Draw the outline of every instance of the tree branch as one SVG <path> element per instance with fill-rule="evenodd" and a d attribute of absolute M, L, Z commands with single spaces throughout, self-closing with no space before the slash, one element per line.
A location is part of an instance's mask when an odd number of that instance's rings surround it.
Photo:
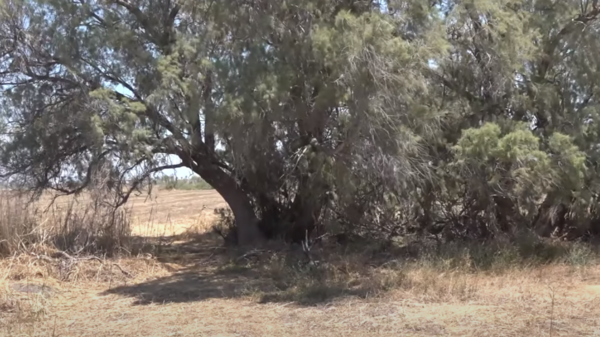
<path fill-rule="evenodd" d="M 598 7 L 597 0 L 595 0 L 592 5 L 592 10 L 586 13 L 583 13 L 574 18 L 557 33 L 546 45 L 544 49 L 544 54 L 542 60 L 540 61 L 540 65 L 537 76 L 539 80 L 545 79 L 547 72 L 551 69 L 554 58 L 554 54 L 561 40 L 563 40 L 566 36 L 570 34 L 581 24 L 585 25 L 592 21 L 596 20 L 600 14 L 600 8 Z"/>
<path fill-rule="evenodd" d="M 121 192 L 121 197 L 119 201 L 115 206 L 117 208 L 125 204 L 128 200 L 132 193 L 138 188 L 142 181 L 146 179 L 153 173 L 159 172 L 164 170 L 182 168 L 187 166 L 183 163 L 177 164 L 160 166 L 148 170 L 143 174 L 139 177 L 135 179 L 130 187 L 128 188 L 127 192 L 123 194 Z"/>

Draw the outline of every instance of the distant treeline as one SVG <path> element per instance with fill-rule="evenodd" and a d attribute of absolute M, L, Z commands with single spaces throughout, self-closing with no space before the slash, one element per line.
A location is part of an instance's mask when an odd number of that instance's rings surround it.
<path fill-rule="evenodd" d="M 155 179 L 155 184 L 161 188 L 169 190 L 208 190 L 213 188 L 205 181 L 199 177 L 190 177 L 184 178 L 173 176 L 162 176 Z"/>

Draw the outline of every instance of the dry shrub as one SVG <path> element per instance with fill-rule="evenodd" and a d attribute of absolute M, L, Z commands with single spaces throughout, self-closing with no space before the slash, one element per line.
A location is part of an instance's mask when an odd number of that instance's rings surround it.
<path fill-rule="evenodd" d="M 212 228 L 213 232 L 217 234 L 222 237 L 226 245 L 234 245 L 237 241 L 237 232 L 235 224 L 235 220 L 233 214 L 229 208 L 215 208 L 214 213 L 216 220 Z"/>
<path fill-rule="evenodd" d="M 265 282 L 256 284 L 256 288 L 248 291 L 262 302 L 295 302 L 305 304 L 322 303 L 349 296 L 363 298 L 377 297 L 392 291 L 408 298 L 416 298 L 426 303 L 460 302 L 475 300 L 479 295 L 478 275 L 509 275 L 515 272 L 531 270 L 550 264 L 579 268 L 593 263 L 598 257 L 590 246 L 582 243 L 550 241 L 531 236 L 524 235 L 516 240 L 488 242 L 484 244 L 459 242 L 417 247 L 404 246 L 400 248 L 365 242 L 353 247 L 323 244 L 314 249 L 312 258 L 308 258 L 299 247 L 282 246 L 287 248 L 262 249 L 232 260 L 221 268 L 224 273 L 245 273 L 250 271 L 259 275 Z"/>
<path fill-rule="evenodd" d="M 64 211 L 53 209 L 48 222 L 52 223 L 52 243 L 58 249 L 73 253 L 86 253 L 108 255 L 112 255 L 123 252 L 130 253 L 131 223 L 131 212 L 123 209 L 115 209 L 98 198 L 82 205 L 75 199 L 71 200 Z"/>
<path fill-rule="evenodd" d="M 408 298 L 417 298 L 426 303 L 460 302 L 476 299 L 477 293 L 477 285 L 472 282 L 473 278 L 469 274 L 462 271 L 447 272 L 425 267 L 412 263 L 399 263 L 395 265 L 375 266 L 369 265 L 358 256 L 343 256 L 339 255 L 334 262 L 324 262 L 316 266 L 310 267 L 294 265 L 275 257 L 270 263 L 261 267 L 261 274 L 269 278 L 273 285 L 267 291 L 257 290 L 261 302 L 294 302 L 304 304 L 318 304 L 348 297 L 367 298 L 378 298 L 392 292 L 403 295 Z"/>
<path fill-rule="evenodd" d="M 300 246 L 271 243 L 272 247 L 243 254 L 243 258 L 235 257 L 228 263 L 220 267 L 219 273 L 260 275 L 261 282 L 254 283 L 255 287 L 248 286 L 247 293 L 256 297 L 262 302 L 295 302 L 305 304 L 316 304 L 348 296 L 354 296 L 362 298 L 376 296 L 404 284 L 405 275 L 401 269 L 389 268 L 380 268 L 373 265 L 368 252 L 344 252 L 338 247 L 315 248 L 314 255 L 309 258 Z"/>
<path fill-rule="evenodd" d="M 584 266 L 592 264 L 598 261 L 597 247 L 585 242 L 571 242 L 542 238 L 530 232 L 523 232 L 510 239 L 496 239 L 483 242 L 469 241 L 448 242 L 433 246 L 423 246 L 418 249 L 416 261 L 419 265 L 445 272 L 459 270 L 466 272 L 486 271 L 497 272 L 503 272 L 507 270 L 529 268 L 537 266 L 552 264 L 561 264 L 573 266 Z"/>
<path fill-rule="evenodd" d="M 131 235 L 131 211 L 122 208 L 116 209 L 107 202 L 104 196 L 91 193 L 89 198 L 71 198 L 63 208 L 54 204 L 48 209 L 30 202 L 26 195 L 5 193 L 0 195 L 0 256 L 9 256 L 49 246 L 53 248 L 73 254 L 89 254 L 111 256 L 117 254 L 126 254 L 135 253 L 135 249 Z"/>
<path fill-rule="evenodd" d="M 18 250 L 37 242 L 41 239 L 38 227 L 39 222 L 35 215 L 35 211 L 27 204 L 23 198 L 11 193 L 0 193 L 0 256 L 8 256 L 13 254 Z"/>
<path fill-rule="evenodd" d="M 219 225 L 222 221 L 222 219 L 218 213 L 218 211 L 203 208 L 200 212 L 200 214 L 193 223 L 192 223 L 183 231 L 179 237 L 184 240 L 195 241 L 201 241 L 207 238 L 207 236 L 217 234 L 221 227 Z"/>

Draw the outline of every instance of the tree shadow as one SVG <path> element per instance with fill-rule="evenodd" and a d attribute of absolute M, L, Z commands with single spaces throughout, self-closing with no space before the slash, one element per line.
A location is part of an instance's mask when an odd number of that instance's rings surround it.
<path fill-rule="evenodd" d="M 104 291 L 104 295 L 113 294 L 135 298 L 134 305 L 146 305 L 154 303 L 162 304 L 173 303 L 182 303 L 200 301 L 215 298 L 236 298 L 248 295 L 248 291 L 254 291 L 264 285 L 258 278 L 252 276 L 252 273 L 235 275 L 219 273 L 209 273 L 203 274 L 199 272 L 189 271 L 185 271 L 169 276 L 138 284 L 121 286 Z"/>
<path fill-rule="evenodd" d="M 186 266 L 196 263 L 210 260 L 214 258 L 224 258 L 227 252 L 231 253 L 235 253 L 222 245 L 222 242 L 216 234 L 208 232 L 209 233 L 191 234 L 181 234 L 175 235 L 154 237 L 134 236 L 129 238 L 136 254 L 140 254 L 149 253 L 155 257 L 158 262 L 163 263 L 176 264 L 182 266 Z"/>
<path fill-rule="evenodd" d="M 141 239 L 145 245 L 153 246 L 153 254 L 157 262 L 167 265 L 176 265 L 180 268 L 167 268 L 174 273 L 168 276 L 137 284 L 121 286 L 107 290 L 103 294 L 114 294 L 136 298 L 134 305 L 145 305 L 155 303 L 177 303 L 199 301 L 214 298 L 232 298 L 244 296 L 251 289 L 257 289 L 264 287 L 264 283 L 254 271 L 246 268 L 227 269 L 221 267 L 229 262 L 236 252 L 225 248 L 214 233 L 202 233 L 190 235 L 186 234 Z"/>
<path fill-rule="evenodd" d="M 306 281 L 304 285 L 288 280 L 274 280 L 250 269 L 236 268 L 237 270 L 230 269 L 208 273 L 190 270 L 138 284 L 119 286 L 105 291 L 103 295 L 114 294 L 127 297 L 135 298 L 134 305 L 141 305 L 196 302 L 212 299 L 222 299 L 239 298 L 251 296 L 258 299 L 259 303 L 283 302 L 309 306 L 323 304 L 347 297 L 353 297 L 366 298 L 372 290 L 365 287 L 350 289 L 341 283 L 315 282 Z"/>
<path fill-rule="evenodd" d="M 170 242 L 164 245 L 156 257 L 159 262 L 178 264 L 184 268 L 168 276 L 136 284 L 119 286 L 105 291 L 104 295 L 117 295 L 134 298 L 134 305 L 182 303 L 216 299 L 251 297 L 257 299 L 259 303 L 283 302 L 309 306 L 322 304 L 346 297 L 367 297 L 374 289 L 365 286 L 350 288 L 344 280 L 334 282 L 330 276 L 331 267 L 299 267 L 297 256 L 292 253 L 267 252 L 251 261 L 239 261 L 240 254 L 234 250 L 211 244 L 215 239 L 212 235 L 208 234 L 186 241 L 176 237 L 169 237 Z M 273 256 L 278 254 L 280 259 L 273 263 Z"/>

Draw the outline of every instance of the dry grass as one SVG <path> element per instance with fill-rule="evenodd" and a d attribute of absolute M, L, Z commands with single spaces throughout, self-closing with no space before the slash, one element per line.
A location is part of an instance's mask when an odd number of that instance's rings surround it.
<path fill-rule="evenodd" d="M 10 293 L 4 305 L 20 306 L 17 317 L 1 318 L 9 336 L 27 335 L 86 336 L 146 336 L 150 335 L 197 336 L 387 336 L 480 335 L 499 336 L 594 335 L 600 323 L 600 268 L 553 265 L 527 270 L 511 270 L 500 274 L 456 272 L 444 273 L 427 268 L 407 265 L 401 269 L 360 267 L 366 270 L 341 270 L 345 264 L 336 267 L 337 275 L 327 282 L 321 282 L 315 272 L 289 268 L 281 271 L 280 264 L 271 262 L 248 268 L 242 263 L 234 266 L 227 263 L 227 257 L 207 248 L 192 259 L 174 262 L 162 262 L 157 259 L 127 259 L 117 261 L 135 276 L 130 280 L 117 272 L 101 271 L 98 265 L 91 262 L 82 263 L 79 279 L 68 282 L 59 282 L 30 274 L 17 281 L 11 276 L 5 284 L 48 284 L 54 291 L 49 295 Z M 296 273 L 296 279 L 277 277 L 277 273 Z M 346 267 L 359 268 L 354 262 L 346 260 Z"/>
<path fill-rule="evenodd" d="M 132 196 L 125 207 L 131 218 L 133 235 L 146 236 L 161 236 L 181 234 L 192 229 L 206 230 L 210 226 L 214 208 L 225 207 L 224 201 L 220 195 L 213 190 L 158 190 L 149 196 L 144 194 Z M 93 202 L 87 194 L 77 197 L 63 197 L 55 201 L 53 209 L 58 212 L 66 210 L 74 202 L 83 207 Z M 37 205 L 41 208 L 46 208 L 52 199 L 49 195 L 43 197 Z"/>
<path fill-rule="evenodd" d="M 89 194 L 73 197 L 62 197 L 53 201 L 51 195 L 44 195 L 37 203 L 29 204 L 26 198 L 4 192 L 0 196 L 0 256 L 9 256 L 26 248 L 43 246 L 48 244 L 62 250 L 77 249 L 82 245 L 101 245 L 96 250 L 111 254 L 120 249 L 135 249 L 129 246 L 132 237 L 145 238 L 159 238 L 205 231 L 210 228 L 215 217 L 213 209 L 225 206 L 222 198 L 215 191 L 161 191 L 150 196 L 143 195 L 133 196 L 124 208 L 115 213 L 111 209 L 96 198 L 91 198 Z M 93 237 L 96 242 L 88 242 Z"/>
<path fill-rule="evenodd" d="M 546 242 L 524 242 L 514 247 L 500 244 L 486 247 L 447 246 L 435 251 L 425 250 L 417 255 L 404 250 L 387 251 L 368 245 L 345 249 L 326 244 L 315 248 L 314 257 L 321 263 L 308 266 L 298 247 L 271 246 L 260 251 L 244 253 L 224 250 L 218 237 L 207 232 L 214 219 L 210 209 L 222 205 L 221 199 L 206 191 L 169 191 L 159 195 L 153 206 L 136 199 L 128 209 L 133 218 L 132 232 L 145 237 L 146 243 L 153 248 L 136 255 L 89 259 L 84 256 L 70 258 L 56 254 L 56 249 L 41 246 L 14 254 L 0 261 L 0 335 L 15 336 L 360 336 L 528 336 L 600 336 L 600 268 L 594 251 L 587 246 Z"/>

